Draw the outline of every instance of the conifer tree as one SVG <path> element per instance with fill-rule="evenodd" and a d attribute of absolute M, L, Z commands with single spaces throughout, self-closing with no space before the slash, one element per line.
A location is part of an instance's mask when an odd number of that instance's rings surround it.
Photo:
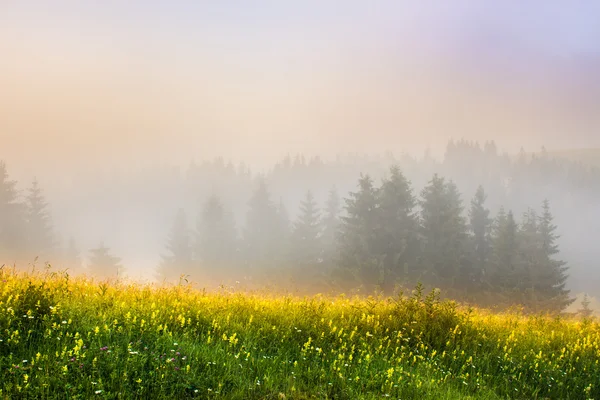
<path fill-rule="evenodd" d="M 462 215 L 463 210 L 461 198 L 456 185 L 435 174 L 428 184 L 421 193 L 421 231 L 423 243 L 421 270 L 421 275 L 424 280 L 429 283 L 446 287 L 460 287 L 460 279 L 467 262 L 467 229 L 466 220 Z"/>
<path fill-rule="evenodd" d="M 340 226 L 340 212 L 341 202 L 336 188 L 335 186 L 330 189 L 323 213 L 322 220 L 322 245 L 323 251 L 322 255 L 323 261 L 329 268 L 333 266 L 337 260 L 338 250 L 338 238 Z"/>
<path fill-rule="evenodd" d="M 102 243 L 97 248 L 90 250 L 91 255 L 88 269 L 91 275 L 100 279 L 118 279 L 122 277 L 123 269 L 121 265 L 121 259 L 111 254 L 109 248 Z"/>
<path fill-rule="evenodd" d="M 191 267 L 192 263 L 192 250 L 190 241 L 190 232 L 188 226 L 186 214 L 182 208 L 179 208 L 173 222 L 166 246 L 167 253 L 161 256 L 162 260 L 159 269 L 159 275 L 160 279 L 172 280 L 176 280 L 182 275 L 193 275 L 193 271 Z"/>
<path fill-rule="evenodd" d="M 492 243 L 491 266 L 492 271 L 487 280 L 488 285 L 493 291 L 505 294 L 509 294 L 517 289 L 520 277 L 522 277 L 521 262 L 519 251 L 520 249 L 518 241 L 518 227 L 511 210 L 506 214 L 503 207 L 498 214 L 494 225 Z"/>
<path fill-rule="evenodd" d="M 385 273 L 380 255 L 377 251 L 377 239 L 375 235 L 380 223 L 378 212 L 378 197 L 377 190 L 373 185 L 373 179 L 368 175 L 361 175 L 358 184 L 359 190 L 355 192 L 350 192 L 349 197 L 345 199 L 345 215 L 341 217 L 341 222 L 339 240 L 340 251 L 339 266 L 336 273 L 337 277 L 343 280 L 354 280 L 369 285 L 377 285 L 382 286 L 385 280 Z"/>
<path fill-rule="evenodd" d="M 390 171 L 390 176 L 384 180 L 378 192 L 378 199 L 379 205 L 378 212 L 379 224 L 377 236 L 378 253 L 382 253 L 385 273 L 384 290 L 391 290 L 395 282 L 400 279 L 408 279 L 409 269 L 414 270 L 418 254 L 418 216 L 415 212 L 416 201 L 409 182 L 403 174 L 398 166 L 391 166 Z"/>
<path fill-rule="evenodd" d="M 23 260 L 26 247 L 25 216 L 25 210 L 23 206 L 19 201 L 16 187 L 17 182 L 9 178 L 7 167 L 4 161 L 0 161 L 0 266 L 3 262 L 8 264 Z"/>
<path fill-rule="evenodd" d="M 581 302 L 581 307 L 578 311 L 578 314 L 583 318 L 589 318 L 593 316 L 593 311 L 590 307 L 590 301 L 588 296 L 587 293 L 586 294 L 585 293 Z"/>
<path fill-rule="evenodd" d="M 490 210 L 486 208 L 485 203 L 487 197 L 482 186 L 480 185 L 471 201 L 471 205 L 469 211 L 469 226 L 472 234 L 473 262 L 472 276 L 468 277 L 473 281 L 476 287 L 480 286 L 486 274 L 491 250 L 491 240 L 492 220 L 490 217 Z"/>
<path fill-rule="evenodd" d="M 297 219 L 294 223 L 291 237 L 292 241 L 292 262 L 295 267 L 302 267 L 314 265 L 318 263 L 322 253 L 321 246 L 320 212 L 311 191 L 307 191 L 305 198 L 300 205 L 300 213 Z"/>
<path fill-rule="evenodd" d="M 52 257 L 56 256 L 56 238 L 54 234 L 51 217 L 48 210 L 48 204 L 46 201 L 37 179 L 34 179 L 26 197 L 26 211 L 27 241 L 28 253 L 34 257 L 38 257 L 43 261 L 49 261 Z"/>
<path fill-rule="evenodd" d="M 267 267 L 277 265 L 279 261 L 274 255 L 279 253 L 282 249 L 276 247 L 280 244 L 281 222 L 277 207 L 273 203 L 270 198 L 270 194 L 265 181 L 261 178 L 256 189 L 248 203 L 249 207 L 246 217 L 246 225 L 243 231 L 243 235 L 246 259 L 251 266 L 260 267 L 262 266 Z"/>
<path fill-rule="evenodd" d="M 64 263 L 63 267 L 68 269 L 70 272 L 70 274 L 78 274 L 83 272 L 81 256 L 75 240 L 72 236 L 69 240 L 68 245 L 65 251 L 64 259 Z"/>
<path fill-rule="evenodd" d="M 237 233 L 233 216 L 225 208 L 224 204 L 218 196 L 213 194 L 205 202 L 197 219 L 196 228 L 195 263 L 200 264 L 205 270 L 225 272 L 231 269 L 238 256 L 238 252 Z"/>
<path fill-rule="evenodd" d="M 569 298 L 570 290 L 566 289 L 566 281 L 568 277 L 567 273 L 568 269 L 566 262 L 555 258 L 559 251 L 556 241 L 560 238 L 556 233 L 557 226 L 553 222 L 554 218 L 550 211 L 549 200 L 544 200 L 542 207 L 542 214 L 540 215 L 538 224 L 543 258 L 542 270 L 540 276 L 544 283 L 544 294 L 547 304 L 545 308 L 549 310 L 561 311 L 568 306 L 573 303 L 575 299 Z"/>

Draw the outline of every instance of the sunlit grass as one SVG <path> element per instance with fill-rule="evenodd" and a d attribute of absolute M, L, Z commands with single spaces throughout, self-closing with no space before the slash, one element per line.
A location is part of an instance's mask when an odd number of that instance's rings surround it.
<path fill-rule="evenodd" d="M 177 398 L 294 399 L 317 398 L 346 399 L 366 398 L 439 399 L 474 398 L 548 398 L 575 399 L 600 398 L 600 327 L 597 322 L 491 313 L 480 310 L 464 309 L 451 302 L 439 302 L 435 295 L 412 294 L 408 297 L 379 299 L 273 296 L 264 293 L 202 292 L 187 286 L 161 287 L 120 283 L 97 283 L 84 278 L 71 279 L 65 274 L 18 274 L 5 268 L 0 273 L 0 398 Z"/>

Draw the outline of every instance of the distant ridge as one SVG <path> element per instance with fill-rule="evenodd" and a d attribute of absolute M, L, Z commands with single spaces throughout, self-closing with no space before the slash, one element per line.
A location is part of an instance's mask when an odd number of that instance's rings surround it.
<path fill-rule="evenodd" d="M 576 149 L 553 151 L 548 151 L 548 154 L 555 157 L 565 159 L 576 162 L 580 162 L 586 164 L 597 167 L 600 167 L 600 148 L 591 148 L 589 149 Z"/>

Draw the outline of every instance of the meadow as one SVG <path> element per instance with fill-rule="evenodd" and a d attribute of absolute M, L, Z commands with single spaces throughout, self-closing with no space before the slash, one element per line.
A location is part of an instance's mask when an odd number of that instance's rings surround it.
<path fill-rule="evenodd" d="M 600 326 L 597 321 L 553 316 L 528 316 L 515 312 L 501 314 L 461 306 L 451 301 L 441 301 L 435 292 L 424 293 L 418 288 L 412 293 L 391 298 L 272 295 L 259 292 L 241 292 L 226 288 L 213 292 L 198 290 L 187 284 L 162 287 L 122 282 L 100 282 L 56 272 L 19 273 L 4 266 L 0 271 L 0 398 L 145 399 L 155 398 L 302 399 L 428 399 L 587 399 L 600 398 Z"/>

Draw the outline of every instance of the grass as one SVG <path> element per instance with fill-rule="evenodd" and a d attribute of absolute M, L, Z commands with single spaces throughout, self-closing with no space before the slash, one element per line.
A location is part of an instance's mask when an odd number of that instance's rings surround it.
<path fill-rule="evenodd" d="M 0 272 L 0 398 L 94 398 L 117 399 L 124 398 L 337 399 L 401 398 L 406 399 L 533 399 L 538 398 L 583 399 L 600 398 L 600 325 L 594 321 L 578 321 L 554 317 L 495 314 L 480 310 L 464 309 L 452 302 L 440 302 L 433 292 L 426 296 L 418 290 L 409 297 L 371 298 L 270 296 L 262 293 L 202 292 L 187 286 L 161 287 L 122 283 L 100 283 L 56 273 L 24 274 L 3 268 Z"/>

